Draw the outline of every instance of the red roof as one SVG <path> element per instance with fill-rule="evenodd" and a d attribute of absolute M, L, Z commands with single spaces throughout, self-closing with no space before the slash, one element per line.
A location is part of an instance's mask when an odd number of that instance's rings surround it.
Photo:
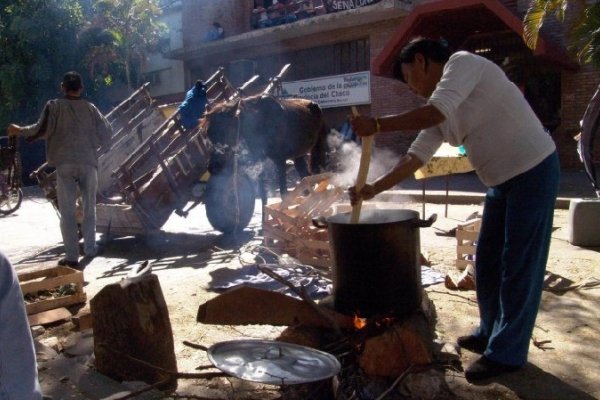
<path fill-rule="evenodd" d="M 394 59 L 403 46 L 416 36 L 420 36 L 436 38 L 443 37 L 452 44 L 456 45 L 464 43 L 469 36 L 487 33 L 512 31 L 522 37 L 523 24 L 520 19 L 497 0 L 439 0 L 417 6 L 402 22 L 382 51 L 373 61 L 372 71 L 375 75 L 391 77 Z M 540 35 L 536 49 L 532 55 L 549 60 L 567 69 L 577 69 L 577 64 L 572 62 L 563 48 L 553 43 L 548 39 Z"/>

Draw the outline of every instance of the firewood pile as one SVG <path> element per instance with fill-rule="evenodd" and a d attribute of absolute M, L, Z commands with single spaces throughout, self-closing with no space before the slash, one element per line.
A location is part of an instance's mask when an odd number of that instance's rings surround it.
<path fill-rule="evenodd" d="M 248 325 L 260 324 L 286 327 L 274 342 L 281 343 L 278 354 L 275 350 L 265 353 L 264 342 L 272 342 L 255 338 L 242 341 L 247 350 L 229 354 L 226 361 L 235 364 L 235 371 L 230 373 L 211 357 L 211 349 L 223 348 L 235 341 L 215 343 L 211 346 L 183 341 L 186 346 L 206 353 L 212 364 L 199 367 L 200 372 L 177 372 L 174 355 L 174 343 L 166 306 L 158 280 L 153 274 L 143 274 L 136 280 L 129 277 L 122 282 L 109 285 L 96 295 L 90 304 L 93 318 L 96 365 L 98 371 L 119 380 L 143 380 L 149 385 L 134 393 L 139 394 L 157 387 L 169 391 L 175 388 L 179 379 L 196 379 L 207 380 L 236 377 L 251 382 L 265 383 L 235 372 L 248 371 L 258 377 L 262 375 L 278 383 L 267 383 L 277 386 L 284 400 L 319 400 L 454 399 L 444 379 L 444 369 L 451 365 L 451 357 L 444 358 L 434 342 L 435 311 L 432 303 L 423 292 L 421 306 L 403 318 L 392 315 L 376 315 L 366 319 L 340 313 L 326 300 L 317 303 L 308 296 L 303 287 L 297 287 L 264 265 L 260 267 L 266 274 L 290 287 L 295 294 L 296 298 L 272 291 L 244 286 L 233 288 L 201 304 L 198 310 L 197 321 L 202 324 L 227 325 Z M 280 353 L 287 344 L 324 352 L 339 362 L 338 369 L 327 377 L 291 383 L 285 380 L 287 367 L 310 378 L 313 359 L 298 358 Z M 269 359 L 280 369 L 269 370 Z M 248 353 L 255 357 L 248 361 Z"/>
<path fill-rule="evenodd" d="M 343 314 L 333 309 L 327 300 L 317 303 L 307 297 L 300 287 L 295 289 L 299 299 L 261 289 L 246 287 L 239 287 L 226 292 L 206 302 L 199 307 L 197 319 L 199 323 L 226 325 L 264 324 L 287 327 L 276 340 L 321 350 L 335 356 L 341 364 L 341 370 L 335 377 L 314 382 L 280 386 L 284 399 L 343 400 L 409 399 L 414 398 L 449 399 L 453 397 L 444 379 L 444 367 L 450 364 L 440 354 L 434 343 L 435 312 L 432 303 L 424 293 L 422 305 L 409 316 L 401 319 L 393 316 L 378 316 L 365 319 Z M 274 276 L 278 280 L 285 279 Z"/>

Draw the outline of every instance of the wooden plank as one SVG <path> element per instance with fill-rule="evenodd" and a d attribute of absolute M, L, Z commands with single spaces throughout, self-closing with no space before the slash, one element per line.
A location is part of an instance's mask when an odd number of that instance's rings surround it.
<path fill-rule="evenodd" d="M 30 326 L 43 325 L 50 324 L 58 321 L 70 319 L 72 315 L 66 308 L 62 307 L 60 308 L 54 309 L 37 313 L 32 315 L 28 315 L 28 321 Z"/>
<path fill-rule="evenodd" d="M 110 224 L 111 233 L 120 234 L 142 234 L 147 233 L 151 229 L 142 220 L 131 205 L 117 204 L 105 204 L 99 203 L 97 206 L 97 228 L 102 231 L 106 229 Z"/>
<path fill-rule="evenodd" d="M 44 311 L 51 310 L 57 308 L 85 302 L 86 300 L 86 293 L 76 293 L 76 294 L 54 298 L 53 299 L 41 300 L 34 303 L 26 304 L 26 310 L 28 315 L 35 314 Z"/>
<path fill-rule="evenodd" d="M 322 315 L 306 302 L 275 292 L 244 286 L 232 289 L 206 302 L 199 307 L 197 317 L 198 322 L 209 324 L 243 325 L 254 324 L 266 324 L 280 326 L 302 325 L 307 326 L 332 328 L 330 320 L 334 320 L 341 328 L 353 328 L 353 317 L 346 316 L 321 306 Z M 327 315 L 330 319 L 325 318 L 323 314 Z"/>
<path fill-rule="evenodd" d="M 479 236 L 479 232 L 471 231 L 465 231 L 457 230 L 456 232 L 456 236 L 457 240 L 464 240 L 475 241 L 477 240 Z"/>
<path fill-rule="evenodd" d="M 293 241 L 295 238 L 295 236 L 282 230 L 277 227 L 273 227 L 268 225 L 264 225 L 263 228 L 263 236 L 268 236 L 276 238 L 282 240 Z"/>
<path fill-rule="evenodd" d="M 317 250 L 321 250 L 329 252 L 330 250 L 330 246 L 328 242 L 327 242 L 315 240 L 297 239 L 300 245 L 309 249 Z"/>
<path fill-rule="evenodd" d="M 456 260 L 456 265 L 457 269 L 461 270 L 461 271 L 465 269 L 468 265 L 474 265 L 476 261 L 472 260 L 468 260 L 460 259 L 461 260 Z"/>
<path fill-rule="evenodd" d="M 482 221 L 480 217 L 462 224 L 457 225 L 456 235 L 457 243 L 457 251 L 456 268 L 463 271 L 468 265 L 476 266 L 476 261 L 465 259 L 469 256 L 472 256 L 476 254 L 476 242 L 478 239 Z"/>
<path fill-rule="evenodd" d="M 83 282 L 83 276 L 82 272 L 73 270 L 74 272 L 67 275 L 62 275 L 57 277 L 51 278 L 46 278 L 40 281 L 27 282 L 21 283 L 21 289 L 24 295 L 31 293 L 36 293 L 40 291 L 47 290 L 51 290 L 59 287 L 65 285 L 73 283 Z"/>
<path fill-rule="evenodd" d="M 20 282 L 24 282 L 36 279 L 48 277 L 56 277 L 60 275 L 73 274 L 71 273 L 80 272 L 68 267 L 58 266 L 54 267 L 27 272 L 18 272 L 18 278 Z"/>
<path fill-rule="evenodd" d="M 77 314 L 73 315 L 71 319 L 75 326 L 78 331 L 81 331 L 92 328 L 92 317 L 90 308 L 88 304 L 77 312 Z"/>

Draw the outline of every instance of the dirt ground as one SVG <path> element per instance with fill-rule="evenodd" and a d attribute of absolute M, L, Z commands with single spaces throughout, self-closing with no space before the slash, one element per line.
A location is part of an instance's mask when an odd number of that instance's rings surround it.
<path fill-rule="evenodd" d="M 236 269 L 253 261 L 260 244 L 260 214 L 256 212 L 248 230 L 236 237 L 223 236 L 211 229 L 204 215 L 204 207 L 197 207 L 186 220 L 174 215 L 160 232 L 143 237 L 103 238 L 103 253 L 85 267 L 85 290 L 89 300 L 106 284 L 121 281 L 132 267 L 146 260 L 152 263 L 154 273 L 158 276 L 168 307 L 175 340 L 175 348 L 179 372 L 194 372 L 196 367 L 209 364 L 205 352 L 183 345 L 187 341 L 208 346 L 221 341 L 236 338 L 270 339 L 277 337 L 284 328 L 264 325 L 242 326 L 213 326 L 196 323 L 196 315 L 199 305 L 218 294 L 207 290 L 215 271 Z M 447 370 L 445 377 L 452 392 L 460 399 L 600 399 L 600 377 L 598 355 L 600 344 L 600 323 L 598 311 L 600 288 L 581 288 L 561 292 L 545 291 L 530 348 L 529 362 L 523 370 L 480 385 L 466 383 L 463 372 Z M 19 270 L 54 266 L 62 249 L 57 217 L 50 205 L 31 190 L 18 213 L 0 219 L 1 248 Z M 548 267 L 553 285 L 579 285 L 600 278 L 600 248 L 581 248 L 568 244 L 568 211 L 557 208 Z M 421 250 L 438 272 L 458 274 L 454 264 L 456 257 L 456 239 L 443 233 L 468 219 L 469 215 L 482 210 L 479 204 L 450 204 L 446 218 L 443 205 L 427 204 L 426 214 L 438 213 L 438 220 L 433 227 L 421 229 Z M 433 302 L 438 318 L 436 329 L 440 340 L 453 343 L 457 336 L 469 333 L 479 321 L 474 291 L 449 291 L 442 283 L 426 287 L 427 294 Z M 231 399 L 275 399 L 281 397 L 277 387 L 252 384 L 233 378 L 207 381 L 180 379 L 176 398 Z M 55 398 L 91 399 L 100 398 L 71 380 L 69 396 L 63 395 L 67 381 L 49 368 L 44 367 L 44 360 L 40 360 L 40 377 L 44 390 Z M 63 343 L 71 333 L 71 323 L 52 325 L 37 339 L 48 345 Z M 465 351 L 459 359 L 465 368 L 475 359 L 475 355 Z M 401 206 L 421 211 L 421 203 L 410 200 Z"/>

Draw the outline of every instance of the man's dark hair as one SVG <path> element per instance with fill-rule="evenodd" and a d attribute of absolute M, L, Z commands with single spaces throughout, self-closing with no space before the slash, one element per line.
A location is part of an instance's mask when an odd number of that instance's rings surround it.
<path fill-rule="evenodd" d="M 420 53 L 425 57 L 426 61 L 430 61 L 443 64 L 447 62 L 450 56 L 450 51 L 447 42 L 444 40 L 436 40 L 420 37 L 412 39 L 400 52 L 396 58 L 393 68 L 393 77 L 403 82 L 405 82 L 401 67 L 402 64 L 409 64 L 415 61 L 416 54 Z"/>
<path fill-rule="evenodd" d="M 63 77 L 62 84 L 66 92 L 67 91 L 76 91 L 82 88 L 82 79 L 80 74 L 74 71 L 68 71 Z"/>

